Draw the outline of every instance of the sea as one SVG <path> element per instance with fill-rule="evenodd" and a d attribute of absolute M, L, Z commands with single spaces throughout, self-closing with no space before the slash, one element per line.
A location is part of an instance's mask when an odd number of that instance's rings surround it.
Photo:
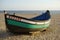
<path fill-rule="evenodd" d="M 46 12 L 46 10 L 6 10 L 7 13 L 12 14 L 14 13 L 19 14 L 41 14 Z M 50 10 L 50 14 L 60 14 L 60 10 Z M 4 10 L 1 11 L 0 9 L 0 13 L 4 13 Z"/>

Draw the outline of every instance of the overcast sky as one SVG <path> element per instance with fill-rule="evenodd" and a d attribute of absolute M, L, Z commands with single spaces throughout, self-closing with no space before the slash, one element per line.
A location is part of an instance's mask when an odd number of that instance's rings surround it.
<path fill-rule="evenodd" d="M 50 10 L 60 10 L 60 0 L 0 0 L 0 10 L 45 10 L 49 9 Z"/>

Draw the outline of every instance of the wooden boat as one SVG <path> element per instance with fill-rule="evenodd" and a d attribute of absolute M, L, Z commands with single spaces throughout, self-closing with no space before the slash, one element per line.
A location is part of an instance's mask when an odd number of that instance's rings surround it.
<path fill-rule="evenodd" d="M 18 32 L 16 33 L 23 32 L 32 32 L 39 31 L 43 29 L 45 29 L 49 27 L 51 18 L 50 13 L 51 12 L 47 11 L 46 12 L 36 17 L 30 19 L 18 16 L 9 14 L 5 14 L 5 20 L 6 26 L 10 32 Z"/>

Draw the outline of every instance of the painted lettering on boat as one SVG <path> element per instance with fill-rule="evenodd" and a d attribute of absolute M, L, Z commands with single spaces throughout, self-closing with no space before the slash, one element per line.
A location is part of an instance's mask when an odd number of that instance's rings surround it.
<path fill-rule="evenodd" d="M 7 15 L 6 18 L 9 18 L 14 20 L 21 21 L 21 18 L 16 17 Z"/>

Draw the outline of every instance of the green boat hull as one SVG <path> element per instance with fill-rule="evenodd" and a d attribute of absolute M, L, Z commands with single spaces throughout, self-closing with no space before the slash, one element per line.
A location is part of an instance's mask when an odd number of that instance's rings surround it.
<path fill-rule="evenodd" d="M 10 32 L 15 33 L 19 33 L 32 32 L 41 31 L 46 30 L 49 26 L 49 24 L 37 25 L 39 24 L 31 24 L 27 23 L 14 20 L 10 19 L 6 19 L 6 23 L 7 22 L 6 26 Z"/>
<path fill-rule="evenodd" d="M 45 28 L 49 27 L 49 24 L 31 24 L 19 21 L 19 22 L 14 20 L 8 19 L 7 20 L 7 24 L 13 25 L 24 28 L 36 29 L 39 28 Z"/>

